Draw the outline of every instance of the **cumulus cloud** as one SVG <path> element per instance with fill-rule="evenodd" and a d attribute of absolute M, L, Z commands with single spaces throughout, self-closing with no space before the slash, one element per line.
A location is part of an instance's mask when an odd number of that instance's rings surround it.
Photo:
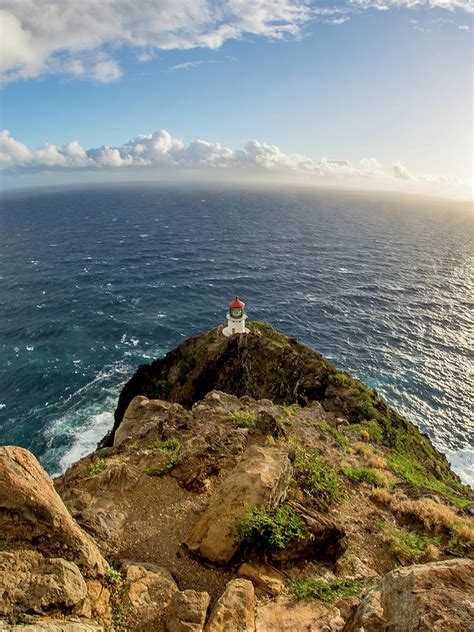
<path fill-rule="evenodd" d="M 444 176 L 414 175 L 400 162 L 392 163 L 392 171 L 386 172 L 376 157 L 364 158 L 355 162 L 344 159 L 322 158 L 318 160 L 296 153 L 285 153 L 278 146 L 254 140 L 249 142 L 241 149 L 231 149 L 218 142 L 198 139 L 188 144 L 164 130 L 136 136 L 122 146 L 116 147 L 105 145 L 87 150 L 83 149 L 77 140 L 61 146 L 50 143 L 38 149 L 32 149 L 12 137 L 7 129 L 0 132 L 0 167 L 8 174 L 29 174 L 37 172 L 83 172 L 110 173 L 128 169 L 139 170 L 143 173 L 164 173 L 197 170 L 227 173 L 232 177 L 244 174 L 254 177 L 302 178 L 310 182 L 334 185 L 384 188 L 397 187 L 397 182 L 404 187 L 413 187 L 421 185 L 449 188 L 457 187 L 461 184 L 456 178 Z"/>
<path fill-rule="evenodd" d="M 158 50 L 183 50 L 197 48 L 219 49 L 227 40 L 242 38 L 249 35 L 275 39 L 300 37 L 309 23 L 314 20 L 335 25 L 344 24 L 352 14 L 368 10 L 386 11 L 398 8 L 431 8 L 469 12 L 473 10 L 470 0 L 334 0 L 333 5 L 323 6 L 316 0 L 144 0 L 134 2 L 123 0 L 105 2 L 101 0 L 47 0 L 3 0 L 0 12 L 0 71 L 3 82 L 36 77 L 45 74 L 65 74 L 77 78 L 88 78 L 101 82 L 110 82 L 121 78 L 122 71 L 114 55 L 122 46 L 135 49 L 138 61 L 150 61 Z"/>

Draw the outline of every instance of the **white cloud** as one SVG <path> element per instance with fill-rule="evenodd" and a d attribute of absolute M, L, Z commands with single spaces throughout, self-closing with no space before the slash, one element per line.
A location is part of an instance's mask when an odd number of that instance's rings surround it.
<path fill-rule="evenodd" d="M 156 50 L 183 50 L 197 48 L 219 49 L 228 39 L 239 39 L 249 35 L 275 39 L 300 37 L 311 20 L 337 25 L 345 23 L 351 14 L 370 9 L 384 11 L 400 8 L 434 8 L 456 11 L 472 12 L 471 0 L 335 0 L 332 6 L 323 6 L 316 0 L 144 0 L 133 2 L 126 0 L 103 1 L 94 0 L 3 0 L 0 12 L 0 70 L 3 82 L 37 77 L 46 74 L 65 74 L 77 78 L 89 78 L 96 81 L 109 82 L 119 79 L 122 73 L 114 54 L 122 47 L 134 48 L 139 61 L 148 61 L 154 57 Z"/>
<path fill-rule="evenodd" d="M 0 29 L 2 33 L 0 70 L 5 81 L 35 77 L 45 73 L 66 73 L 77 77 L 85 74 L 95 80 L 108 82 L 119 78 L 121 72 L 110 51 L 127 45 L 138 49 L 138 58 L 144 61 L 149 60 L 154 50 L 189 49 L 199 47 L 218 49 L 227 39 L 237 39 L 249 34 L 275 39 L 299 36 L 303 27 L 312 17 L 309 0 L 228 0 L 222 3 L 211 0 L 143 0 L 139 2 L 91 0 L 81 2 L 71 0 L 3 0 L 0 16 Z M 86 63 L 81 67 L 77 61 L 95 52 L 107 57 L 95 64 Z"/>
<path fill-rule="evenodd" d="M 459 30 L 470 31 L 470 27 L 467 25 L 459 25 L 458 28 Z"/>
<path fill-rule="evenodd" d="M 411 175 L 406 166 L 405 166 L 399 162 L 396 162 L 392 165 L 394 176 L 403 180 L 411 180 L 415 178 Z"/>
<path fill-rule="evenodd" d="M 249 142 L 241 149 L 231 149 L 217 142 L 199 139 L 187 144 L 163 129 L 152 134 L 141 134 L 119 147 L 102 146 L 85 151 L 77 140 L 61 146 L 50 144 L 35 150 L 14 139 L 7 130 L 0 131 L 0 165 L 7 174 L 26 174 L 40 171 L 57 172 L 62 171 L 113 172 L 119 169 L 141 169 L 143 174 L 173 171 L 178 174 L 189 170 L 228 173 L 232 176 L 245 175 L 262 178 L 302 178 L 309 182 L 343 186 L 387 188 L 410 188 L 422 186 L 429 191 L 434 187 L 450 190 L 461 185 L 456 178 L 445 176 L 414 175 L 400 162 L 393 163 L 391 171 L 387 172 L 375 157 L 363 158 L 356 162 L 340 159 L 322 158 L 318 160 L 299 154 L 284 153 L 278 146 L 254 140 Z"/>

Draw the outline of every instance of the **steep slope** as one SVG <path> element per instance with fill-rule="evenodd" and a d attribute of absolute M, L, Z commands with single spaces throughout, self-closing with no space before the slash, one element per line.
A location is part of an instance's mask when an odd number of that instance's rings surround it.
<path fill-rule="evenodd" d="M 444 456 L 434 448 L 428 437 L 386 405 L 374 391 L 349 375 L 339 371 L 317 352 L 277 331 L 267 323 L 255 322 L 249 324 L 252 333 L 244 336 L 236 335 L 227 338 L 222 335 L 220 327 L 187 340 L 163 357 L 148 365 L 142 365 L 122 389 L 115 414 L 114 426 L 110 434 L 103 439 L 99 447 L 113 446 L 115 433 L 132 399 L 138 395 L 175 402 L 189 408 L 213 389 L 240 397 L 247 395 L 255 399 L 268 399 L 276 404 L 305 406 L 314 401 L 320 402 L 324 409 L 352 424 L 358 424 L 362 430 L 396 451 L 393 460 L 393 468 L 413 483 L 424 483 L 428 489 L 443 490 L 450 495 L 462 493 L 463 487 Z"/>

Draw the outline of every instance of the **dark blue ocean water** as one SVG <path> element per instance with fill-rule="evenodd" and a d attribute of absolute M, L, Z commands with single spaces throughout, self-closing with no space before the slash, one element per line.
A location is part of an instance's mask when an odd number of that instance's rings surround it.
<path fill-rule="evenodd" d="M 240 190 L 137 185 L 6 194 L 0 213 L 0 443 L 21 445 L 33 451 L 51 474 L 57 473 L 93 448 L 110 427 L 119 389 L 141 363 L 157 358 L 189 336 L 208 329 L 224 320 L 227 301 L 237 293 L 247 302 L 249 318 L 267 320 L 286 333 L 296 336 L 375 388 L 391 404 L 428 433 L 466 480 L 473 480 L 472 385 L 469 349 L 469 315 L 472 308 L 472 215 L 462 204 L 379 194 L 355 194 L 293 190 Z"/>

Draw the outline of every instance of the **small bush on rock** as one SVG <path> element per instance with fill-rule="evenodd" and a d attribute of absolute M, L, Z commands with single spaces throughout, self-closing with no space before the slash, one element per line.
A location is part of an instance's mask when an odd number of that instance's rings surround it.
<path fill-rule="evenodd" d="M 316 599 L 324 602 L 328 602 L 332 601 L 336 598 L 344 598 L 357 595 L 368 583 L 360 580 L 345 578 L 337 578 L 328 582 L 312 579 L 298 579 L 290 580 L 290 589 L 294 597 L 301 600 L 310 601 Z"/>
<path fill-rule="evenodd" d="M 256 415 L 253 413 L 245 411 L 235 411 L 223 417 L 223 421 L 230 421 L 239 427 L 251 428 L 255 427 L 256 423 Z"/>
<path fill-rule="evenodd" d="M 335 469 L 331 467 L 321 459 L 315 450 L 307 448 L 299 447 L 296 450 L 294 464 L 294 478 L 297 484 L 303 492 L 317 502 L 328 505 L 344 500 L 344 488 L 342 482 Z"/>
<path fill-rule="evenodd" d="M 292 540 L 303 538 L 306 530 L 304 522 L 298 515 L 289 505 L 283 504 L 273 512 L 268 512 L 263 508 L 255 506 L 250 507 L 240 518 L 237 527 L 237 535 L 240 540 L 256 548 L 266 549 L 270 548 L 284 549 Z"/>

